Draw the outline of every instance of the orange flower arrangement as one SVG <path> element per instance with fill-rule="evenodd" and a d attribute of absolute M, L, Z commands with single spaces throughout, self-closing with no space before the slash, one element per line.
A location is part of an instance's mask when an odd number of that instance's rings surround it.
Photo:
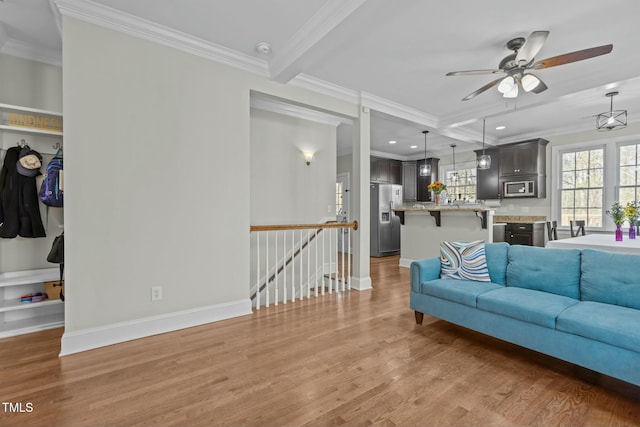
<path fill-rule="evenodd" d="M 446 185 L 442 182 L 440 181 L 436 181 L 428 185 L 428 190 L 434 192 L 434 194 L 438 195 L 440 194 L 447 189 Z"/>

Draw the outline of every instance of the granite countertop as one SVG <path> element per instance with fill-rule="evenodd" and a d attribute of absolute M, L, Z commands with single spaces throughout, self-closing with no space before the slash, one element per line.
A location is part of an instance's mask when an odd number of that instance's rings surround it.
<path fill-rule="evenodd" d="M 393 208 L 394 211 L 401 212 L 412 212 L 445 211 L 492 211 L 492 208 L 486 208 L 479 205 L 467 205 L 469 206 L 462 205 L 458 207 L 452 206 L 442 206 L 436 207 L 435 205 L 429 206 L 428 205 L 423 207 L 399 207 Z"/>
<path fill-rule="evenodd" d="M 507 215 L 494 215 L 494 223 L 535 223 L 546 222 L 547 220 L 546 216 L 529 216 Z"/>

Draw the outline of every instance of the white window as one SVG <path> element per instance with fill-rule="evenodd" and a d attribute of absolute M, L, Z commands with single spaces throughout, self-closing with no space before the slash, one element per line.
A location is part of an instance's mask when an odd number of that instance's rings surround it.
<path fill-rule="evenodd" d="M 636 143 L 627 145 L 621 145 L 619 149 L 618 173 L 619 179 L 618 197 L 617 199 L 623 207 L 628 203 L 640 200 L 640 183 L 638 169 L 640 165 L 640 144 Z"/>
<path fill-rule="evenodd" d="M 455 173 L 457 176 L 457 180 L 454 177 L 453 165 L 447 165 L 442 167 L 440 171 L 443 177 L 442 181 L 447 187 L 447 193 L 451 201 L 476 201 L 476 191 L 477 173 L 475 162 L 471 163 L 465 163 L 457 165 Z"/>
<path fill-rule="evenodd" d="M 577 143 L 570 145 L 552 147 L 553 158 L 552 189 L 552 219 L 558 218 L 560 226 L 569 227 L 569 220 L 585 220 L 588 228 L 606 230 L 612 230 L 614 226 L 612 221 L 605 213 L 616 200 L 624 206 L 629 202 L 640 201 L 640 143 L 636 137 L 622 136 L 611 140 Z"/>
<path fill-rule="evenodd" d="M 569 226 L 571 220 L 585 220 L 587 227 L 603 227 L 603 216 L 604 164 L 604 148 L 598 148 L 563 152 L 561 156 L 561 172 L 560 221 L 560 226 Z"/>

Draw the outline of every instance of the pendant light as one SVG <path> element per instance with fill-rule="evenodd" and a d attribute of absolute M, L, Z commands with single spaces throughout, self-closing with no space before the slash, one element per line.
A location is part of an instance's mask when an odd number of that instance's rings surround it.
<path fill-rule="evenodd" d="M 454 182 L 457 182 L 458 178 L 458 173 L 456 172 L 455 155 L 455 150 L 456 144 L 451 144 L 450 147 L 452 148 L 453 166 L 453 172 L 451 176 L 451 180 Z"/>
<path fill-rule="evenodd" d="M 616 91 L 606 93 L 606 96 L 611 98 L 610 107 L 610 111 L 596 115 L 596 129 L 599 131 L 607 131 L 621 129 L 627 126 L 627 110 L 613 110 L 613 97 L 620 93 Z"/>
<path fill-rule="evenodd" d="M 489 169 L 491 165 L 491 156 L 485 154 L 485 125 L 487 120 L 483 119 L 483 123 L 482 146 L 482 155 L 480 155 L 477 159 L 477 168 L 480 169 Z"/>
<path fill-rule="evenodd" d="M 430 176 L 431 174 L 431 168 L 427 161 L 427 136 L 428 130 L 425 130 L 421 132 L 425 135 L 425 140 L 424 144 L 425 156 L 424 163 L 425 164 L 420 167 L 420 176 Z"/>

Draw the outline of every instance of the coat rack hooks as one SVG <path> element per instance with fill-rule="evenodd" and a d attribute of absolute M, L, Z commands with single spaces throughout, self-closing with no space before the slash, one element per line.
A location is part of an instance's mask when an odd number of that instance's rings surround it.
<path fill-rule="evenodd" d="M 25 140 L 26 139 L 22 139 L 16 144 L 22 148 L 24 148 L 28 145 Z"/>
<path fill-rule="evenodd" d="M 54 148 L 52 149 L 58 150 L 62 149 L 62 144 L 59 142 L 55 143 L 52 147 Z"/>

